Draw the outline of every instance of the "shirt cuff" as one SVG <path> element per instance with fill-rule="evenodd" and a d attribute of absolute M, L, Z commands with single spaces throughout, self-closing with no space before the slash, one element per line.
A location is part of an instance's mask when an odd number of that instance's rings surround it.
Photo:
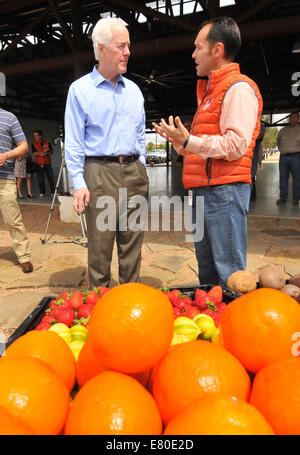
<path fill-rule="evenodd" d="M 146 168 L 146 162 L 145 155 L 141 155 L 140 154 L 139 159 Z"/>
<path fill-rule="evenodd" d="M 74 189 L 75 190 L 81 189 L 83 188 L 87 188 L 87 186 L 84 179 L 83 174 L 77 174 L 77 175 L 72 177 L 72 181 Z"/>

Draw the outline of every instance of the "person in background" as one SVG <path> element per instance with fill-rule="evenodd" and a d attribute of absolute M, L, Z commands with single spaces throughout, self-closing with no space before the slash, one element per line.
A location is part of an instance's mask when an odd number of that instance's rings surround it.
<path fill-rule="evenodd" d="M 138 282 L 141 262 L 141 250 L 144 233 L 143 229 L 131 229 L 127 222 L 133 209 L 128 206 L 128 200 L 137 197 L 148 198 L 148 178 L 146 170 L 145 148 L 145 122 L 144 99 L 137 85 L 122 75 L 126 72 L 130 51 L 130 37 L 124 22 L 115 18 L 107 18 L 97 21 L 92 35 L 95 57 L 99 62 L 90 73 L 73 82 L 69 89 L 65 112 L 65 161 L 74 186 L 73 205 L 75 210 L 79 215 L 85 207 L 88 238 L 88 265 L 90 286 L 109 286 L 111 275 L 111 263 L 114 243 L 116 239 L 119 264 L 119 283 Z M 116 224 L 112 227 L 102 226 L 99 220 L 103 211 L 99 204 L 103 198 L 108 197 L 115 203 Z M 123 217 L 119 216 L 119 208 L 125 206 Z M 126 190 L 127 200 L 120 194 L 120 190 Z"/>
<path fill-rule="evenodd" d="M 12 241 L 14 251 L 24 273 L 29 273 L 33 271 L 33 266 L 31 262 L 31 254 L 29 246 L 29 242 L 25 228 L 22 219 L 22 215 L 17 200 L 17 190 L 15 180 L 14 170 L 15 160 L 28 154 L 28 144 L 26 138 L 17 118 L 14 114 L 0 108 L 0 134 L 1 138 L 0 145 L 0 209 L 4 224 L 8 227 Z"/>
<path fill-rule="evenodd" d="M 262 98 L 256 83 L 240 72 L 239 65 L 233 61 L 241 45 L 240 31 L 235 21 L 229 17 L 218 17 L 203 23 L 195 41 L 195 50 L 192 56 L 195 61 L 198 79 L 197 86 L 198 108 L 193 120 L 190 132 L 184 127 L 179 117 L 169 116 L 169 124 L 163 118 L 159 125 L 154 124 L 157 132 L 172 142 L 177 152 L 184 156 L 183 177 L 183 185 L 192 192 L 192 220 L 194 224 L 197 218 L 197 196 L 204 199 L 204 216 L 198 221 L 204 225 L 203 239 L 195 242 L 195 250 L 198 263 L 198 275 L 200 284 L 216 284 L 225 285 L 228 277 L 235 271 L 246 269 L 247 247 L 247 214 L 249 208 L 252 154 L 260 128 L 260 118 L 262 110 Z"/>
<path fill-rule="evenodd" d="M 292 204 L 298 206 L 300 198 L 300 135 L 299 112 L 295 112 L 291 114 L 289 124 L 280 130 L 277 137 L 277 145 L 280 152 L 279 167 L 279 173 L 280 197 L 277 201 L 277 205 L 282 204 L 287 202 L 288 194 L 288 185 L 290 174 L 293 180 L 292 187 L 292 195 L 293 199 Z"/>
<path fill-rule="evenodd" d="M 255 147 L 253 151 L 252 165 L 251 170 L 251 181 L 252 179 L 251 187 L 250 200 L 255 202 L 256 198 L 256 183 L 257 175 L 256 177 L 258 167 L 260 167 L 263 159 L 262 142 L 264 137 L 265 131 L 265 125 L 261 120 L 261 126 L 259 135 L 256 141 Z"/>
<path fill-rule="evenodd" d="M 36 129 L 33 133 L 35 141 L 32 144 L 32 151 L 35 163 L 37 164 L 36 168 L 37 176 L 40 192 L 40 197 L 44 197 L 46 193 L 45 180 L 45 174 L 46 174 L 50 187 L 51 195 L 53 195 L 55 191 L 54 177 L 51 162 L 51 156 L 53 153 L 51 143 L 43 139 L 42 131 Z"/>
<path fill-rule="evenodd" d="M 33 198 L 31 190 L 32 188 L 31 175 L 28 171 L 27 164 L 30 158 L 28 153 L 23 157 L 17 158 L 15 161 L 14 174 L 17 179 L 17 190 L 18 198 L 20 199 L 24 199 L 24 196 L 22 194 L 22 182 L 24 178 L 26 178 L 27 190 L 27 195 L 29 198 Z"/>

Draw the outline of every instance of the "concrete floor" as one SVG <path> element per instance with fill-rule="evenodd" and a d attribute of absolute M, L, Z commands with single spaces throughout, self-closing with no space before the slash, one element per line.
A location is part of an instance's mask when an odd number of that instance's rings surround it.
<path fill-rule="evenodd" d="M 289 183 L 290 189 L 288 202 L 284 205 L 277 206 L 276 201 L 279 196 L 279 154 L 270 157 L 262 163 L 262 167 L 258 169 L 256 186 L 257 190 L 257 197 L 255 202 L 251 202 L 249 211 L 249 215 L 256 216 L 298 218 L 300 217 L 300 207 L 292 205 L 291 187 L 292 183 L 291 177 Z M 166 195 L 170 197 L 177 195 L 182 197 L 188 195 L 187 191 L 183 189 L 181 181 L 182 167 L 172 166 L 168 167 L 164 164 L 151 167 L 147 167 L 150 185 L 149 192 L 150 197 Z M 36 197 L 33 199 L 26 198 L 23 200 L 18 200 L 20 204 L 34 203 L 51 205 L 52 200 L 49 194 L 48 182 L 46 180 L 46 186 L 48 190 L 48 196 L 41 198 L 38 197 L 39 192 L 35 174 L 32 178 L 32 192 Z M 26 195 L 26 189 L 25 182 L 23 182 L 23 195 Z M 60 183 L 59 190 L 63 190 Z M 60 202 L 56 201 L 57 205 Z"/>

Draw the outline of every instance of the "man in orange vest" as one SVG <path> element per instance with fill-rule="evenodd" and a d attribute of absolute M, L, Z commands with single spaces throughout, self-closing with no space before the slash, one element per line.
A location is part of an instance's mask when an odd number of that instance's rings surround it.
<path fill-rule="evenodd" d="M 43 139 L 42 133 L 39 129 L 33 132 L 35 141 L 32 144 L 32 151 L 37 168 L 37 175 L 40 192 L 40 197 L 45 196 L 46 191 L 44 178 L 45 172 L 50 186 L 51 195 L 53 195 L 55 191 L 55 187 L 53 171 L 52 169 L 50 156 L 53 153 L 51 144 L 47 141 Z"/>
<path fill-rule="evenodd" d="M 240 31 L 235 21 L 228 17 L 219 17 L 203 23 L 195 41 L 195 50 L 192 56 L 195 61 L 198 79 L 197 86 L 198 108 L 193 120 L 190 133 L 183 125 L 179 117 L 169 117 L 169 123 L 162 119 L 159 125 L 154 124 L 157 132 L 171 142 L 178 153 L 184 156 L 183 185 L 193 193 L 192 219 L 194 224 L 196 219 L 196 197 L 204 197 L 204 232 L 202 240 L 195 242 L 195 250 L 199 268 L 199 284 L 216 284 L 225 285 L 228 277 L 235 271 L 246 269 L 247 245 L 247 216 L 249 205 L 253 149 L 260 130 L 260 117 L 262 110 L 262 98 L 256 84 L 248 77 L 240 73 L 239 65 L 233 62 L 241 44 Z"/>

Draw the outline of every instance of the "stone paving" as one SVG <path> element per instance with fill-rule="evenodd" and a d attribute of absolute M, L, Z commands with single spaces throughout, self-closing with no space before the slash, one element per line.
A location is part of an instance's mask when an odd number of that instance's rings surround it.
<path fill-rule="evenodd" d="M 0 331 L 9 334 L 24 320 L 45 296 L 55 296 L 65 290 L 71 292 L 77 289 L 84 290 L 88 288 L 87 265 L 87 248 L 72 241 L 82 242 L 81 236 L 82 232 L 79 223 L 65 223 L 60 221 L 58 206 L 54 206 L 50 221 L 46 243 L 42 243 L 49 213 L 49 207 L 33 205 L 21 206 L 24 221 L 30 241 L 34 271 L 27 275 L 22 273 L 11 247 L 10 235 L 1 221 L 0 226 Z M 146 232 L 142 249 L 141 282 L 157 288 L 172 286 L 197 285 L 197 266 L 193 244 L 185 242 L 185 232 Z M 291 275 L 300 273 L 300 219 L 288 219 L 248 216 L 248 248 L 247 269 L 258 274 L 266 266 L 278 264 L 284 267 L 285 271 Z M 112 263 L 112 277 L 111 286 L 118 284 L 118 262 L 115 248 Z"/>

